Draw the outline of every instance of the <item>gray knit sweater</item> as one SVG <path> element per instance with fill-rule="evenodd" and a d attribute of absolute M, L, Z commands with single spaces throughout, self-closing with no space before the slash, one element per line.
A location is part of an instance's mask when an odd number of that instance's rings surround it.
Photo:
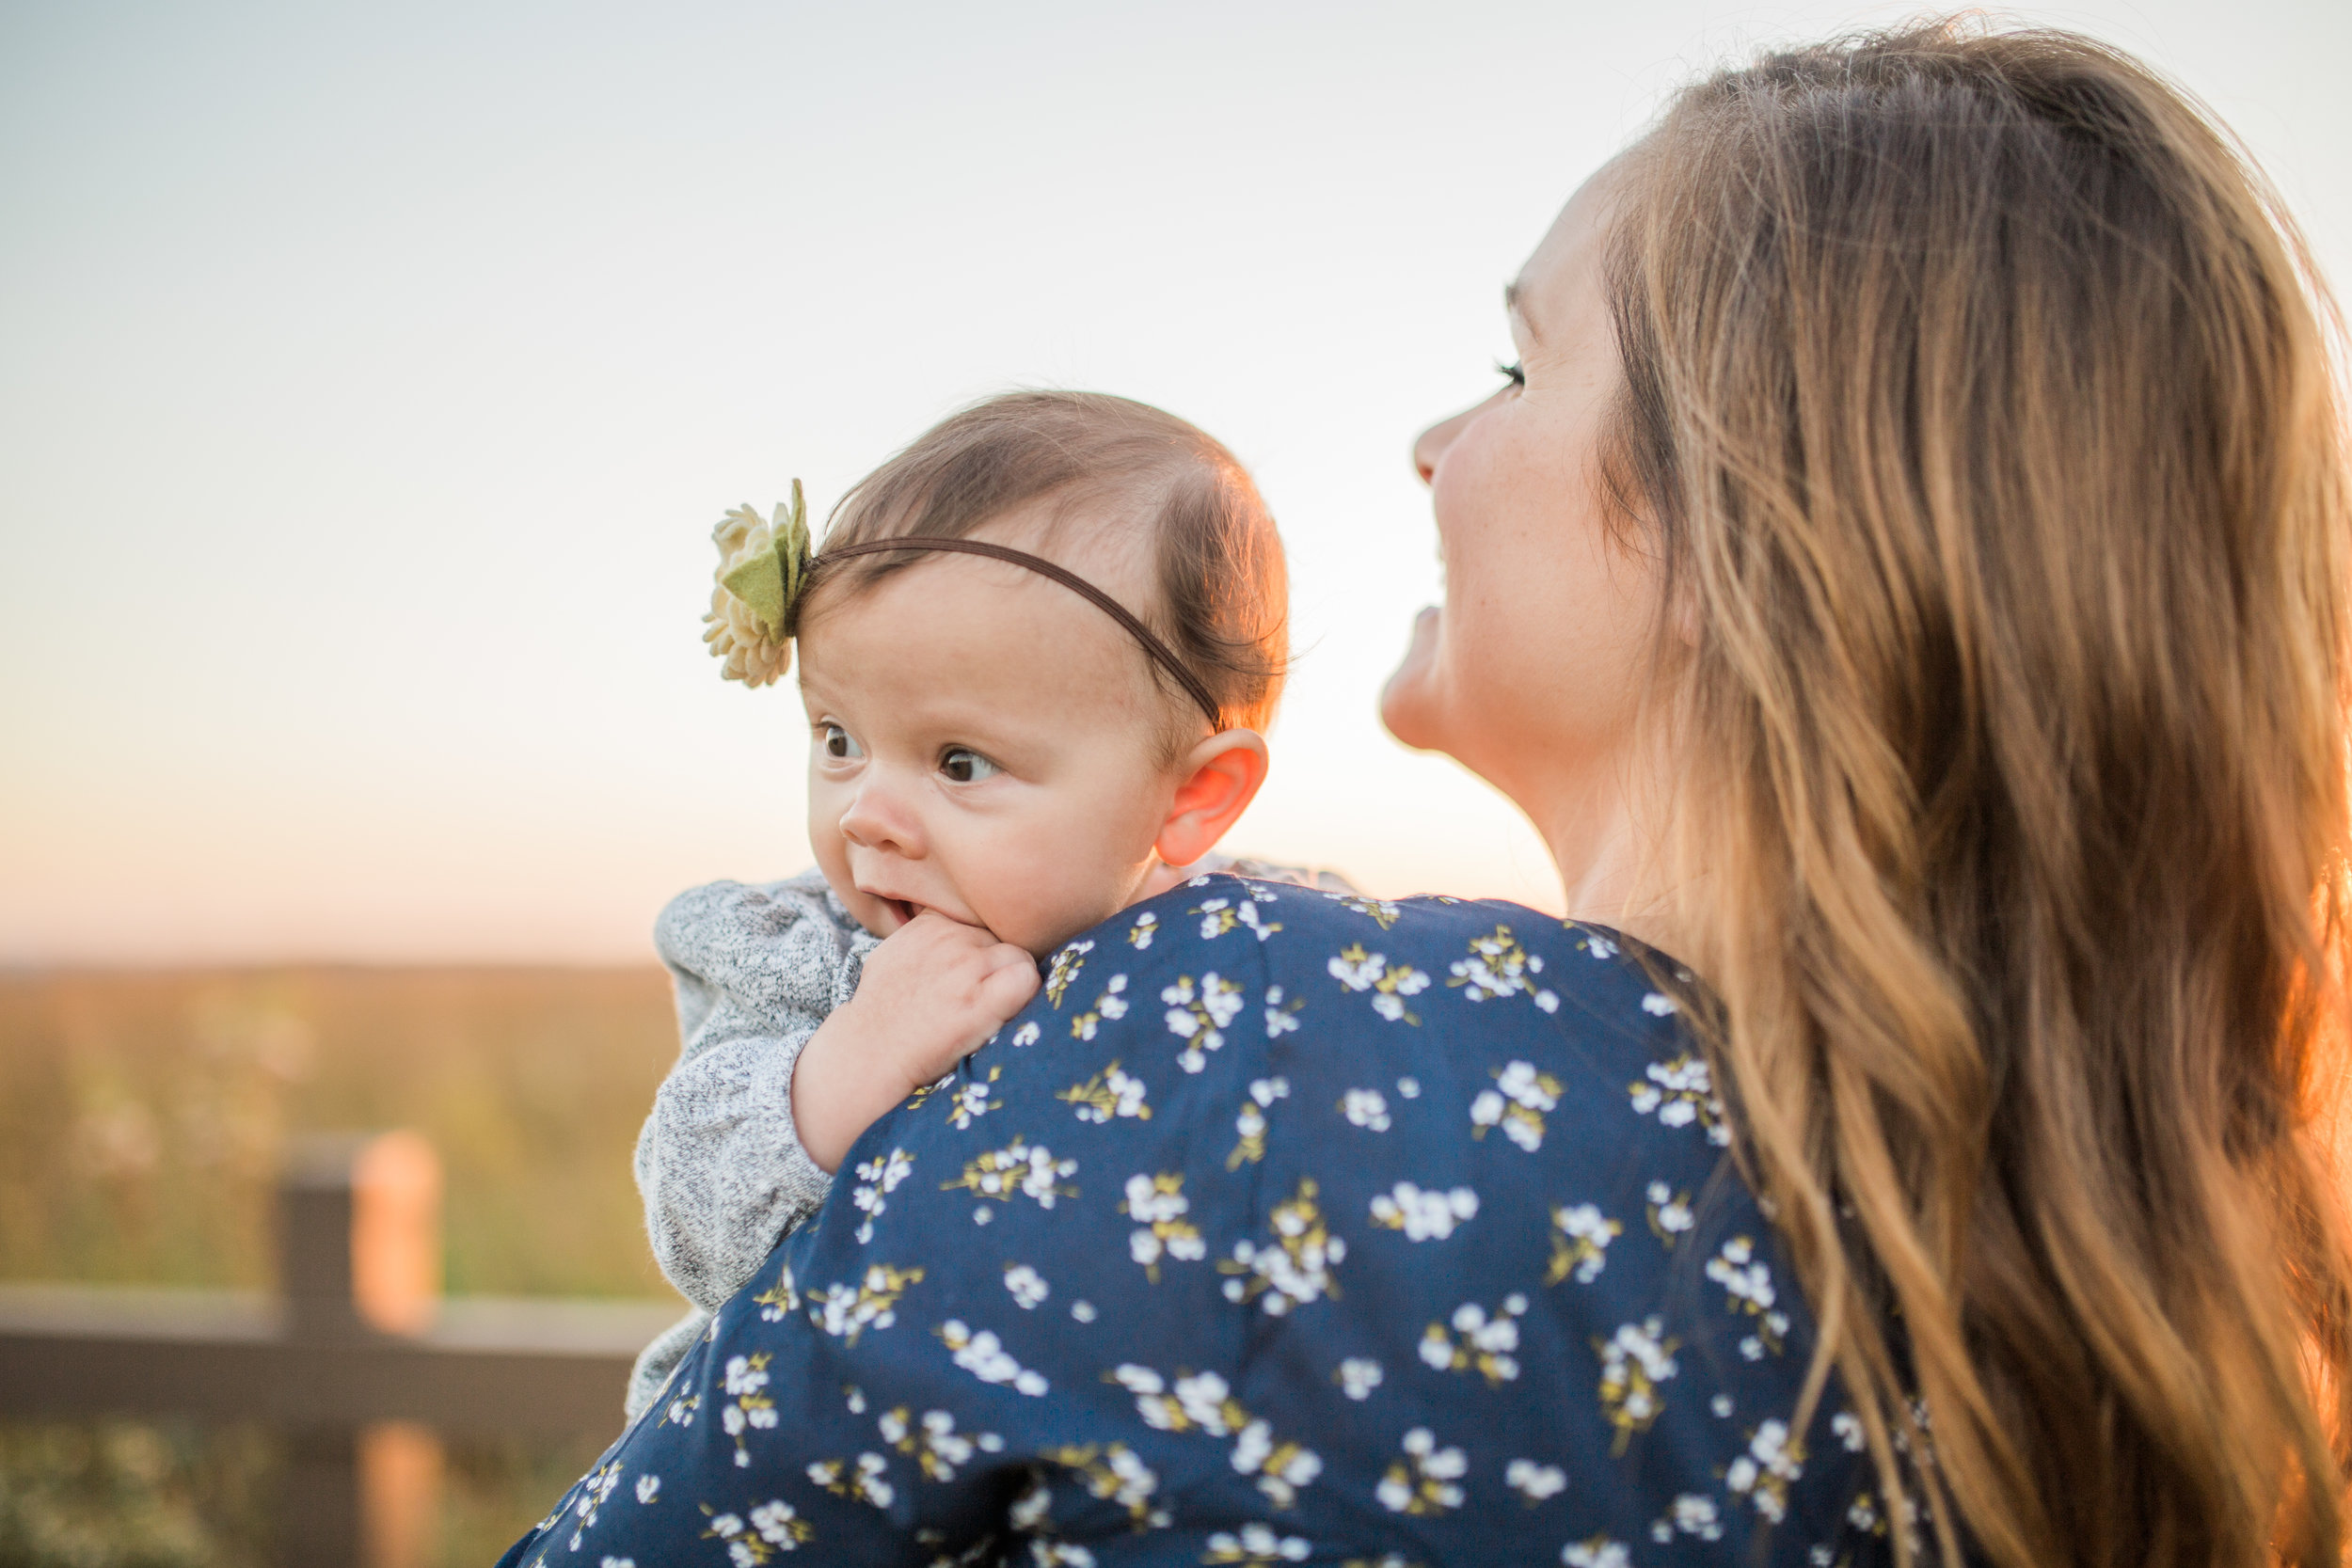
<path fill-rule="evenodd" d="M 691 890 L 669 903 L 656 922 L 657 950 L 673 976 L 682 1048 L 679 1060 L 660 1087 L 637 1145 L 634 1165 L 654 1253 L 666 1277 L 693 1306 L 687 1316 L 647 1346 L 636 1362 L 626 1400 L 630 1419 L 648 1407 L 716 1311 L 755 1271 L 781 1239 L 818 1207 L 832 1182 L 797 1138 L 789 1088 L 798 1056 L 821 1022 L 853 995 L 865 958 L 880 941 L 857 924 L 817 870 L 783 881 L 757 885 L 723 881 Z"/>

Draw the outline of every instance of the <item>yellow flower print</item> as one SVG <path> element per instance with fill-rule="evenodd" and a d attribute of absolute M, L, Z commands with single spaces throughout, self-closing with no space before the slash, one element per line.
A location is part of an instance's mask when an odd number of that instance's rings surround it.
<path fill-rule="evenodd" d="M 907 1406 L 898 1406 L 880 1417 L 877 1424 L 882 1440 L 898 1451 L 913 1456 L 925 1479 L 937 1482 L 953 1481 L 961 1467 L 969 1463 L 975 1451 L 997 1452 L 1003 1449 L 1003 1439 L 993 1433 L 958 1433 L 953 1416 L 943 1410 L 927 1411 L 917 1419 Z"/>
<path fill-rule="evenodd" d="M 1044 988 L 1050 1005 L 1057 1010 L 1069 987 L 1083 970 L 1085 955 L 1092 950 L 1094 943 L 1089 940 L 1069 943 L 1053 954 Z"/>
<path fill-rule="evenodd" d="M 1205 1052 L 1219 1050 L 1224 1042 L 1223 1029 L 1230 1026 L 1243 1006 L 1242 987 L 1211 972 L 1202 974 L 1197 991 L 1192 977 L 1184 974 L 1162 991 L 1162 1001 L 1168 1006 L 1165 1018 L 1169 1032 L 1188 1042 L 1177 1060 L 1187 1073 L 1199 1073 L 1206 1065 Z"/>
<path fill-rule="evenodd" d="M 1661 1387 L 1679 1371 L 1674 1354 L 1680 1340 L 1664 1335 L 1661 1320 L 1652 1316 L 1640 1324 L 1622 1324 L 1610 1338 L 1592 1341 L 1602 1365 L 1597 1395 L 1603 1414 L 1616 1432 L 1612 1456 L 1622 1456 L 1632 1435 L 1647 1430 L 1665 1407 Z"/>
<path fill-rule="evenodd" d="M 1649 1228 L 1667 1250 L 1672 1251 L 1680 1236 L 1693 1228 L 1695 1218 L 1689 1191 L 1674 1192 L 1665 1182 L 1652 1180 L 1645 1189 L 1645 1213 Z"/>
<path fill-rule="evenodd" d="M 1552 1217 L 1551 1257 L 1544 1283 L 1549 1286 L 1573 1276 L 1578 1283 L 1586 1284 L 1597 1277 L 1605 1267 L 1607 1246 L 1624 1231 L 1621 1222 L 1606 1217 L 1597 1207 L 1590 1203 L 1554 1208 Z"/>
<path fill-rule="evenodd" d="M 1465 1303 L 1452 1314 L 1452 1335 L 1442 1323 L 1429 1323 L 1419 1348 L 1422 1360 L 1437 1370 L 1479 1370 L 1491 1388 L 1517 1378 L 1520 1370 L 1516 1354 L 1519 1342 L 1518 1319 L 1525 1314 L 1529 1304 L 1525 1296 L 1515 1291 L 1504 1299 L 1500 1310 L 1490 1315 L 1476 1303 Z"/>
<path fill-rule="evenodd" d="M 1267 1122 L 1264 1113 L 1277 1099 L 1287 1098 L 1290 1086 L 1285 1077 L 1276 1076 L 1252 1082 L 1248 1098 L 1237 1117 L 1236 1127 L 1239 1142 L 1227 1157 L 1226 1167 L 1229 1171 L 1236 1170 L 1245 1163 L 1257 1163 L 1264 1157 Z"/>
<path fill-rule="evenodd" d="M 1368 898 L 1359 895 L 1325 892 L 1323 896 L 1355 912 L 1372 918 L 1383 931 L 1390 929 L 1401 916 L 1401 907 L 1393 902 Z"/>
<path fill-rule="evenodd" d="M 1164 1528 L 1171 1521 L 1166 1512 L 1151 1507 L 1151 1499 L 1158 1488 L 1159 1479 L 1124 1443 L 1113 1442 L 1107 1445 L 1072 1445 L 1041 1449 L 1040 1457 L 1072 1471 L 1094 1497 L 1112 1501 L 1127 1511 L 1136 1528 Z"/>
<path fill-rule="evenodd" d="M 778 1420 L 774 1401 L 762 1392 L 771 1379 L 767 1370 L 772 1356 L 766 1353 L 730 1357 L 723 1369 L 723 1389 L 732 1402 L 721 1407 L 722 1429 L 735 1442 L 737 1465 L 747 1468 L 752 1461 L 742 1436 L 747 1429 L 761 1430 L 774 1429 Z"/>
<path fill-rule="evenodd" d="M 1127 977 L 1122 974 L 1112 977 L 1090 1010 L 1073 1017 L 1071 1033 L 1073 1038 L 1089 1041 L 1095 1038 L 1100 1025 L 1104 1021 L 1117 1021 L 1125 1015 L 1129 1005 L 1123 994 L 1127 985 Z"/>
<path fill-rule="evenodd" d="M 1258 903 L 1274 903 L 1274 896 L 1253 890 L 1249 895 L 1238 898 L 1219 897 L 1208 899 L 1188 912 L 1200 918 L 1200 935 L 1203 940 L 1213 940 L 1237 928 L 1248 928 L 1262 942 L 1284 928 L 1279 923 L 1261 923 L 1257 909 Z"/>
<path fill-rule="evenodd" d="M 1471 939 L 1469 957 L 1451 963 L 1449 987 L 1462 988 L 1467 1000 L 1474 1002 L 1529 993 L 1538 1008 L 1548 1013 L 1557 1010 L 1558 998 L 1551 990 L 1536 988 L 1528 976 L 1542 973 L 1543 961 L 1540 956 L 1529 955 L 1505 926 L 1498 925 L 1491 935 Z"/>
<path fill-rule="evenodd" d="M 887 1510 L 897 1493 L 886 1477 L 887 1460 L 881 1454 L 869 1451 L 858 1454 L 854 1460 L 839 1459 L 812 1462 L 804 1470 L 812 1481 L 828 1492 Z"/>
<path fill-rule="evenodd" d="M 1731 1136 L 1721 1101 L 1712 1094 L 1710 1071 L 1705 1059 L 1686 1051 L 1669 1061 L 1648 1065 L 1644 1080 L 1628 1085 L 1633 1110 L 1639 1115 L 1656 1115 L 1661 1124 L 1669 1128 L 1698 1124 L 1704 1129 L 1709 1143 L 1719 1147 L 1728 1146 Z"/>
<path fill-rule="evenodd" d="M 1054 1209 L 1057 1197 L 1074 1196 L 1078 1189 L 1058 1183 L 1058 1178 L 1075 1173 L 1078 1163 L 1070 1159 L 1057 1160 L 1047 1148 L 1018 1137 L 1001 1149 L 988 1151 L 967 1163 L 960 1179 L 941 1184 L 943 1191 L 965 1189 L 980 1196 L 1008 1201 L 1016 1194 L 1033 1198 L 1042 1209 Z"/>
<path fill-rule="evenodd" d="M 761 1321 L 771 1323 L 780 1322 L 787 1315 L 800 1310 L 801 1299 L 795 1288 L 791 1268 L 787 1265 L 781 1270 L 778 1282 L 770 1290 L 752 1297 L 754 1303 L 761 1307 Z"/>
<path fill-rule="evenodd" d="M 788 1504 L 778 1498 L 748 1510 L 748 1520 L 734 1513 L 716 1513 L 707 1504 L 699 1505 L 710 1523 L 701 1538 L 726 1542 L 732 1561 L 739 1568 L 754 1568 L 769 1562 L 777 1551 L 792 1551 L 814 1537 L 813 1528 Z"/>
<path fill-rule="evenodd" d="M 1115 1058 L 1106 1068 L 1091 1076 L 1085 1084 L 1073 1085 L 1057 1094 L 1056 1098 L 1073 1105 L 1078 1120 L 1103 1125 L 1117 1117 L 1149 1120 L 1152 1112 L 1146 1101 L 1147 1088 L 1143 1081 L 1124 1072 Z"/>
<path fill-rule="evenodd" d="M 1159 1264 L 1163 1257 L 1175 1260 L 1200 1260 L 1205 1255 L 1205 1244 L 1197 1227 L 1185 1218 L 1190 1201 L 1182 1192 L 1183 1177 L 1180 1173 L 1162 1173 L 1152 1177 L 1138 1173 L 1128 1180 L 1120 1211 L 1139 1223 L 1130 1235 L 1131 1258 L 1145 1268 L 1148 1280 L 1155 1286 L 1160 1280 Z"/>
<path fill-rule="evenodd" d="M 1375 1498 L 1390 1512 L 1416 1515 L 1437 1514 L 1460 1507 L 1465 1496 L 1459 1483 L 1469 1465 L 1459 1447 L 1438 1447 L 1429 1428 L 1417 1427 L 1407 1432 L 1402 1440 L 1403 1457 L 1391 1462 L 1375 1491 Z"/>
<path fill-rule="evenodd" d="M 1293 1196 L 1272 1209 L 1272 1241 L 1264 1245 L 1245 1240 L 1234 1243 L 1232 1257 L 1217 1263 L 1218 1271 L 1232 1276 L 1224 1285 L 1225 1297 L 1238 1304 L 1255 1300 L 1268 1316 L 1283 1316 L 1295 1306 L 1340 1293 L 1331 1271 L 1345 1258 L 1344 1239 L 1331 1235 L 1316 1201 L 1318 1186 L 1311 1179 L 1301 1179 Z"/>
<path fill-rule="evenodd" d="M 1429 975 L 1402 963 L 1391 968 L 1384 954 L 1369 953 L 1360 943 L 1353 943 L 1328 961 L 1327 972 L 1351 992 L 1372 991 L 1375 1013 L 1388 1021 L 1418 1025 L 1421 1020 L 1407 1006 L 1405 999 L 1418 994 L 1430 985 Z"/>
<path fill-rule="evenodd" d="M 896 1322 L 895 1307 L 906 1290 L 925 1277 L 922 1267 L 904 1269 L 879 1263 L 868 1267 L 857 1284 L 837 1284 L 809 1295 L 811 1320 L 826 1333 L 854 1345 L 866 1328 L 887 1329 Z"/>
<path fill-rule="evenodd" d="M 1565 1085 L 1557 1079 L 1524 1061 L 1515 1061 L 1492 1072 L 1497 1087 L 1481 1092 L 1473 1101 L 1470 1112 L 1474 1139 L 1482 1139 L 1486 1131 L 1500 1124 L 1509 1140 L 1529 1153 L 1540 1149 L 1546 1129 L 1545 1113 L 1555 1109 Z"/>
<path fill-rule="evenodd" d="M 1787 1314 L 1776 1307 L 1776 1293 L 1769 1267 L 1755 1256 L 1756 1247 L 1750 1237 L 1738 1235 L 1725 1242 L 1718 1255 L 1708 1261 L 1705 1271 L 1708 1277 L 1726 1289 L 1729 1309 L 1755 1319 L 1755 1332 L 1741 1339 L 1739 1348 L 1743 1358 L 1759 1361 L 1766 1354 L 1780 1355 L 1790 1323 Z"/>
<path fill-rule="evenodd" d="M 1307 1560 L 1312 1554 L 1312 1544 L 1304 1538 L 1281 1534 L 1270 1526 L 1259 1521 L 1243 1524 L 1236 1531 L 1212 1531 L 1206 1542 L 1207 1549 L 1200 1560 L 1206 1565 L 1235 1565 L 1239 1568 L 1276 1568 L 1279 1564 Z"/>

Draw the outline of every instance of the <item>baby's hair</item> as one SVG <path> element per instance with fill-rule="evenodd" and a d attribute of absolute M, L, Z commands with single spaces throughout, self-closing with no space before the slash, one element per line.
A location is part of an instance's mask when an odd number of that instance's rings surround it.
<path fill-rule="evenodd" d="M 1051 498 L 1057 523 L 1082 508 L 1109 500 L 1152 542 L 1155 591 L 1152 602 L 1127 607 L 1165 641 L 1205 686 L 1229 724 L 1264 731 L 1279 703 L 1288 654 L 1288 584 L 1284 552 L 1273 520 L 1253 482 L 1228 450 L 1192 424 L 1148 404 L 1100 393 L 1031 390 L 1000 395 L 961 409 L 930 430 L 851 487 L 833 511 L 811 594 L 857 594 L 927 557 L 884 553 L 825 563 L 822 555 L 842 546 L 913 535 L 966 539 L 1015 508 Z M 1185 713 L 1198 710 L 1154 662 L 1152 676 Z"/>

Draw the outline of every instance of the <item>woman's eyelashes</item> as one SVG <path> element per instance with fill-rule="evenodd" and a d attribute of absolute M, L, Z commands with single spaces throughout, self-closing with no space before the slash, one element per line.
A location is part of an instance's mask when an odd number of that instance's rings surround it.
<path fill-rule="evenodd" d="M 1522 363 L 1517 360 L 1507 363 L 1497 362 L 1496 369 L 1497 372 L 1508 380 L 1515 389 L 1523 389 L 1527 384 Z"/>
<path fill-rule="evenodd" d="M 831 760 L 854 760 L 865 755 L 855 739 L 841 725 L 828 722 L 818 726 L 818 741 L 823 752 Z"/>
<path fill-rule="evenodd" d="M 1001 772 L 1000 768 L 991 760 L 967 748 L 951 747 L 943 753 L 939 765 L 941 772 L 952 782 L 961 783 L 978 782 Z"/>

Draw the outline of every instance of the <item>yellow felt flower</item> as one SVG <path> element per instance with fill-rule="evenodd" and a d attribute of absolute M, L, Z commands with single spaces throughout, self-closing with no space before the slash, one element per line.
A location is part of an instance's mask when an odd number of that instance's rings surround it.
<path fill-rule="evenodd" d="M 789 628 L 793 606 L 807 579 L 811 551 L 802 483 L 793 480 L 788 502 L 777 504 L 772 520 L 763 521 L 748 504 L 730 511 L 714 529 L 713 541 L 721 556 L 704 638 L 714 657 L 723 659 L 723 676 L 755 688 L 773 683 L 789 672 L 792 655 Z"/>

